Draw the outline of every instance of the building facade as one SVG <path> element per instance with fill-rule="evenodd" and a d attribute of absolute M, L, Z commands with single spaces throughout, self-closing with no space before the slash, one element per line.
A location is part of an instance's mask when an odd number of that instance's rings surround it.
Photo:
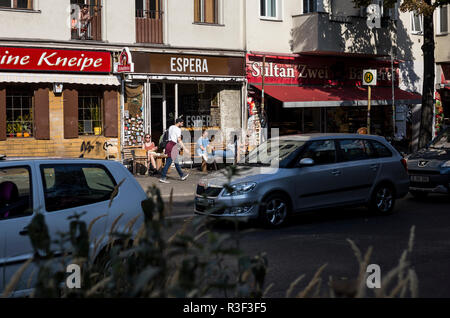
<path fill-rule="evenodd" d="M 381 11 L 380 25 L 372 29 L 367 26 L 367 8 L 355 8 L 351 1 L 340 0 L 332 1 L 316 0 L 309 1 L 249 0 L 247 4 L 246 27 L 247 31 L 247 64 L 249 115 L 248 127 L 254 127 L 253 104 L 264 104 L 264 121 L 267 117 L 267 128 L 279 128 L 281 134 L 289 133 L 328 132 L 356 132 L 358 128 L 367 126 L 368 87 L 362 85 L 362 70 L 367 69 L 377 70 L 378 86 L 372 87 L 371 108 L 371 132 L 401 139 L 406 137 L 406 113 L 420 103 L 420 96 L 415 89 L 408 89 L 401 85 L 402 61 L 396 51 L 399 45 L 398 28 L 398 7 Z M 404 48 L 408 53 L 411 48 Z"/>
<path fill-rule="evenodd" d="M 186 138 L 205 127 L 212 130 L 239 129 L 243 123 L 245 95 L 245 36 L 243 31 L 244 3 L 238 0 L 174 0 L 139 0 L 131 1 L 109 0 L 35 0 L 17 1 L 0 1 L 0 113 L 0 152 L 10 156 L 76 156 L 120 159 L 122 147 L 140 144 L 145 133 L 151 133 L 156 144 L 163 131 L 171 125 L 176 117 L 184 116 L 186 125 Z M 125 47 L 135 68 L 119 73 L 114 65 L 120 63 L 119 59 Z M 101 64 L 101 70 L 94 67 Z M 98 56 L 103 60 L 97 63 Z"/>

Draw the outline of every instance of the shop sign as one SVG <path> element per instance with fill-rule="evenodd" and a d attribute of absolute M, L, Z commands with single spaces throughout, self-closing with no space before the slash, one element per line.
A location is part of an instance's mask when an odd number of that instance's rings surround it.
<path fill-rule="evenodd" d="M 135 65 L 135 71 L 138 73 L 145 73 L 163 75 L 184 75 L 207 76 L 245 76 L 244 68 L 245 62 L 244 57 L 227 57 L 205 56 L 170 54 L 158 53 L 152 53 L 132 52 L 133 58 Z"/>
<path fill-rule="evenodd" d="M 379 85 L 386 86 L 392 86 L 392 71 L 390 66 L 390 62 L 361 60 L 357 62 L 350 58 L 314 57 L 286 57 L 282 56 L 278 57 L 273 56 L 267 57 L 263 67 L 262 56 L 247 55 L 247 78 L 250 83 L 258 84 L 262 83 L 262 75 L 264 75 L 264 83 L 269 84 L 302 85 L 326 85 L 335 86 L 339 85 L 350 86 L 359 86 L 363 85 L 363 71 L 369 66 L 376 70 L 376 79 Z M 398 86 L 398 66 L 396 65 L 394 70 L 395 74 L 395 85 Z"/>
<path fill-rule="evenodd" d="M 71 72 L 88 73 L 111 73 L 111 56 L 109 52 L 93 51 L 63 50 L 32 48 L 0 47 L 0 70 L 25 71 Z"/>
<path fill-rule="evenodd" d="M 134 72 L 134 65 L 131 54 L 129 48 L 125 47 L 119 56 L 119 61 L 114 63 L 114 73 L 130 73 Z"/>

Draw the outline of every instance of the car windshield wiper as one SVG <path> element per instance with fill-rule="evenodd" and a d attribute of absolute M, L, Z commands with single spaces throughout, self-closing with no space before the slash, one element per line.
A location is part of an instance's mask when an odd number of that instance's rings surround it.
<path fill-rule="evenodd" d="M 270 163 L 264 163 L 260 161 L 256 162 L 244 162 L 238 163 L 238 165 L 249 166 L 270 166 Z"/>

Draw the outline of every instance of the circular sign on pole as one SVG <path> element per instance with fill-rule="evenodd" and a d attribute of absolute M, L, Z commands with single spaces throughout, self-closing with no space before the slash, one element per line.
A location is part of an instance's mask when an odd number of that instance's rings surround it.
<path fill-rule="evenodd" d="M 368 69 L 363 71 L 363 85 L 368 85 L 375 86 L 377 83 L 377 70 L 372 69 Z"/>

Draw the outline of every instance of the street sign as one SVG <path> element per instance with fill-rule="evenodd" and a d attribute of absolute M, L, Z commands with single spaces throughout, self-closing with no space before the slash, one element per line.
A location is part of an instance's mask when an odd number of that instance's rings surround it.
<path fill-rule="evenodd" d="M 372 69 L 368 69 L 363 71 L 363 85 L 377 86 L 377 70 Z"/>

